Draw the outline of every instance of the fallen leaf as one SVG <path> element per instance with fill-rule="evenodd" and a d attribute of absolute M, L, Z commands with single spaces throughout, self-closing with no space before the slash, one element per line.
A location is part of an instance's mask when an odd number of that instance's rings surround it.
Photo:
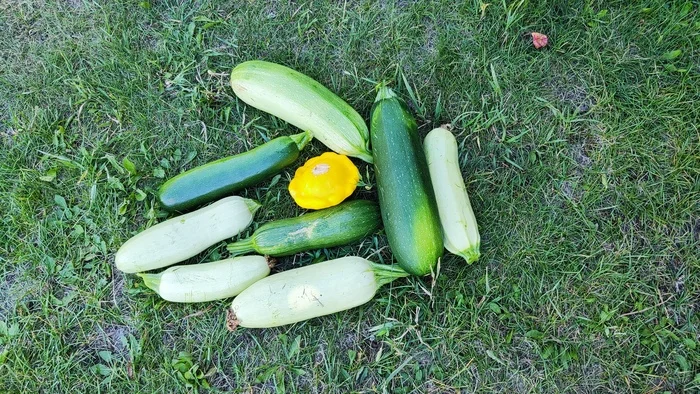
<path fill-rule="evenodd" d="M 533 42 L 534 47 L 538 49 L 547 46 L 548 42 L 548 36 L 545 35 L 540 33 L 534 32 L 531 33 L 532 36 Z"/>

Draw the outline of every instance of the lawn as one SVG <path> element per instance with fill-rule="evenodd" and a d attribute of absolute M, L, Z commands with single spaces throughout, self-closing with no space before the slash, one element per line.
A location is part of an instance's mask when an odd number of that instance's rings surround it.
<path fill-rule="evenodd" d="M 203 392 L 574 393 L 687 393 L 700 391 L 700 129 L 700 4 L 689 1 L 389 1 L 191 1 L 1 0 L 0 5 L 0 303 L 0 393 Z M 156 202 L 155 191 L 164 180 L 196 165 L 253 148 L 274 137 L 299 131 L 237 99 L 228 84 L 231 67 L 248 59 L 263 59 L 291 66 L 328 86 L 368 119 L 377 81 L 388 81 L 416 115 L 421 136 L 442 123 L 452 123 L 458 141 L 464 178 L 482 232 L 481 259 L 471 266 L 446 253 L 437 278 L 406 278 L 383 287 L 373 301 L 356 309 L 281 328 L 225 330 L 225 310 L 230 301 L 185 305 L 163 302 L 136 277 L 114 269 L 114 253 L 130 236 L 168 217 Z M 239 193 L 263 203 L 253 226 L 301 213 L 285 190 L 297 165 L 327 149 L 315 140 L 296 163 L 278 176 Z M 382 231 L 352 246 L 298 254 L 278 261 L 277 272 L 352 253 L 385 263 L 393 261 Z M 377 199 L 372 167 L 356 160 L 368 188 L 356 191 L 355 197 Z M 210 261 L 226 256 L 224 241 L 190 262 Z M 532 30 L 549 35 L 549 46 L 536 51 L 528 35 Z"/>

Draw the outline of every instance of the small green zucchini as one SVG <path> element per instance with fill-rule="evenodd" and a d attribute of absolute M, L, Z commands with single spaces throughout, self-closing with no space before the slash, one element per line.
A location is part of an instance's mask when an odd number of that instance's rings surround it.
<path fill-rule="evenodd" d="M 462 257 L 470 264 L 480 258 L 480 236 L 477 223 L 466 189 L 459 164 L 458 155 L 458 146 L 455 138 L 451 132 L 443 127 L 432 129 L 424 139 L 424 148 L 433 187 L 435 191 L 440 220 L 443 229 L 444 245 L 447 250 L 454 254 Z"/>
<path fill-rule="evenodd" d="M 403 269 L 414 275 L 423 276 L 433 272 L 444 249 L 437 207 L 425 157 L 418 134 L 416 122 L 404 104 L 389 87 L 382 85 L 378 87 L 378 92 L 371 114 L 371 133 L 377 188 L 383 222 L 389 245 L 396 260 Z"/>
<path fill-rule="evenodd" d="M 126 241 L 117 252 L 115 258 L 115 265 L 121 271 L 127 273 L 134 273 L 152 270 L 172 265 L 196 255 L 214 244 L 237 235 L 251 224 L 254 214 L 260 206 L 256 201 L 236 196 L 225 198 L 205 207 L 181 216 L 177 216 L 155 225 L 143 231 Z"/>
<path fill-rule="evenodd" d="M 235 296 L 254 283 L 268 275 L 272 264 L 265 257 L 252 255 L 228 259 L 202 264 L 172 266 L 161 273 L 153 274 L 140 273 L 136 274 L 144 280 L 144 284 L 155 292 L 166 301 L 184 303 L 206 302 Z"/>
<path fill-rule="evenodd" d="M 241 63 L 232 70 L 230 82 L 234 93 L 247 104 L 277 117 L 303 130 L 312 132 L 314 137 L 336 153 L 359 158 L 367 162 L 372 163 L 372 156 L 369 150 L 369 132 L 363 119 L 350 105 L 317 81 L 297 71 L 281 65 L 264 61 L 255 60 Z"/>
<path fill-rule="evenodd" d="M 308 213 L 298 217 L 279 220 L 267 223 L 259 227 L 251 237 L 232 243 L 227 246 L 228 251 L 234 256 L 252 252 L 273 256 L 283 256 L 309 250 L 345 245 L 356 241 L 375 232 L 381 224 L 381 219 L 379 208 L 376 203 L 364 200 L 355 200 L 346 202 L 333 207 Z"/>
<path fill-rule="evenodd" d="M 251 328 L 263 328 L 280 326 L 334 313 L 352 308 L 366 303 L 372 299 L 380 287 L 397 279 L 410 275 L 397 266 L 377 264 L 354 255 L 290 270 L 271 275 L 255 283 L 243 291 L 234 299 L 228 312 L 227 325 L 230 331 L 239 326 Z"/>
<path fill-rule="evenodd" d="M 279 172 L 297 159 L 301 150 L 312 138 L 311 133 L 305 132 L 296 135 L 279 137 L 249 151 L 236 155 L 224 158 L 193 168 L 170 179 L 161 186 L 158 193 L 158 197 L 161 204 L 166 210 L 183 212 L 226 196 L 241 189 L 251 186 Z"/>

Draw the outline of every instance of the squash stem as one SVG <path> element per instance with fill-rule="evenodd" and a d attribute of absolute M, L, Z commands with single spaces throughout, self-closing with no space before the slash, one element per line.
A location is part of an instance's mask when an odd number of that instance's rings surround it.
<path fill-rule="evenodd" d="M 396 97 L 396 95 L 393 90 L 388 87 L 385 83 L 382 83 L 377 86 L 377 95 L 375 99 L 375 103 L 381 100 L 388 99 Z"/>
<path fill-rule="evenodd" d="M 309 131 L 305 131 L 305 132 L 297 134 L 290 136 L 290 137 L 296 144 L 299 151 L 301 151 L 313 138 L 313 134 Z"/>
<path fill-rule="evenodd" d="M 262 205 L 258 202 L 256 200 L 244 198 L 244 202 L 249 211 L 250 211 L 251 215 L 254 215 L 255 213 Z"/>
<path fill-rule="evenodd" d="M 372 263 L 372 267 L 378 287 L 378 288 L 395 280 L 400 278 L 409 276 L 410 274 L 395 264 L 391 265 Z"/>
<path fill-rule="evenodd" d="M 480 255 L 479 245 L 478 244 L 476 245 L 471 247 L 456 254 L 460 256 L 465 259 L 468 264 L 471 264 L 479 259 Z"/>
<path fill-rule="evenodd" d="M 143 279 L 145 285 L 152 290 L 158 293 L 162 275 L 160 274 L 155 274 L 137 273 L 136 275 Z"/>
<path fill-rule="evenodd" d="M 266 260 L 269 269 L 273 269 L 275 267 L 277 260 L 272 257 L 268 255 L 263 256 Z"/>
<path fill-rule="evenodd" d="M 231 243 L 227 245 L 227 249 L 232 257 L 244 254 L 250 252 L 255 251 L 252 237 L 244 239 Z"/>
<path fill-rule="evenodd" d="M 354 155 L 354 157 L 356 157 L 368 163 L 372 164 L 373 162 L 373 158 L 372 154 L 363 152 L 361 152 Z"/>
<path fill-rule="evenodd" d="M 226 322 L 226 326 L 228 330 L 228 331 L 233 332 L 235 331 L 238 326 L 239 326 L 240 322 L 237 318 L 236 315 L 231 308 L 227 308 Z"/>

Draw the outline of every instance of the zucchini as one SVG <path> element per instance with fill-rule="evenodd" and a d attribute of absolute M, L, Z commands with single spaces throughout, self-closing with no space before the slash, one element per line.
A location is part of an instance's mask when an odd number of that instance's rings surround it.
<path fill-rule="evenodd" d="M 263 328 L 280 326 L 334 313 L 352 308 L 364 304 L 372 299 L 380 287 L 397 279 L 410 275 L 395 265 L 376 264 L 357 256 L 349 256 L 286 271 L 269 276 L 255 283 L 243 291 L 234 299 L 228 312 L 227 323 L 229 330 L 233 330 L 238 326 L 253 328 Z"/>
<path fill-rule="evenodd" d="M 438 260 L 443 254 L 443 241 L 436 202 L 429 175 L 426 161 L 418 134 L 416 122 L 404 104 L 389 87 L 381 85 L 371 112 L 371 132 L 376 180 L 383 223 L 390 247 L 399 265 L 408 272 L 414 275 L 422 276 L 433 272 Z"/>
<path fill-rule="evenodd" d="M 457 142 L 451 132 L 441 126 L 431 131 L 424 139 L 424 148 L 433 187 L 435 191 L 440 220 L 443 229 L 444 245 L 447 250 L 454 254 L 462 257 L 470 264 L 478 259 L 480 255 L 480 236 L 476 220 L 466 189 L 459 164 Z"/>
<path fill-rule="evenodd" d="M 194 256 L 220 241 L 230 238 L 238 234 L 250 225 L 254 214 L 260 206 L 256 201 L 236 196 L 231 196 L 223 199 L 185 215 L 177 216 L 155 225 L 143 231 L 126 241 L 117 252 L 115 258 L 115 265 L 121 272 L 132 273 L 146 271 L 169 266 Z"/>
<path fill-rule="evenodd" d="M 259 227 L 251 237 L 229 244 L 227 248 L 232 256 L 239 255 L 255 251 L 260 254 L 274 256 L 285 256 L 308 250 L 338 246 L 351 243 L 371 234 L 379 228 L 381 221 L 379 209 L 376 203 L 364 200 L 353 200 L 325 209 L 316 211 L 297 217 L 279 220 L 267 223 Z"/>
<path fill-rule="evenodd" d="M 241 63 L 232 70 L 230 82 L 234 93 L 247 104 L 278 117 L 302 130 L 312 132 L 314 137 L 336 153 L 359 158 L 369 163 L 373 162 L 369 148 L 369 132 L 363 119 L 352 107 L 331 91 L 315 80 L 299 72 L 284 66 L 269 62 L 256 60 Z"/>
<path fill-rule="evenodd" d="M 270 271 L 270 263 L 265 257 L 251 255 L 201 264 L 173 266 L 158 274 L 137 273 L 143 280 L 145 285 L 154 291 L 162 298 L 167 301 L 185 303 L 206 302 L 235 296 L 254 283 L 268 275 Z"/>
<path fill-rule="evenodd" d="M 312 138 L 311 133 L 305 132 L 297 135 L 278 137 L 247 152 L 224 158 L 196 167 L 178 175 L 169 180 L 160 187 L 158 194 L 159 201 L 167 211 L 185 211 L 206 203 L 216 200 L 239 190 L 255 184 L 279 172 L 297 159 L 301 150 Z"/>

